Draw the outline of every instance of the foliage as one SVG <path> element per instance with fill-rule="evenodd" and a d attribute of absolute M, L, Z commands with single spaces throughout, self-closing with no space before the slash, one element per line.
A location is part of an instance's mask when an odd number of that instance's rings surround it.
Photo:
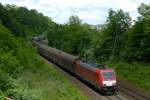
<path fill-rule="evenodd" d="M 150 86 L 149 82 L 150 82 L 149 76 L 150 70 L 149 64 L 145 64 L 137 62 L 128 63 L 126 62 L 116 62 L 112 61 L 114 62 L 107 62 L 106 64 L 113 67 L 115 69 L 118 76 L 120 78 L 123 80 L 125 80 L 131 84 L 139 88 L 142 88 L 148 91 L 150 91 Z"/>
<path fill-rule="evenodd" d="M 3 7 L 0 3 L 0 19 L 3 25 L 9 28 L 12 32 L 14 34 L 17 36 L 30 37 L 33 35 L 38 34 L 40 34 L 44 32 L 47 32 L 48 28 L 50 28 L 52 24 L 53 23 L 51 19 L 45 16 L 41 13 L 39 13 L 34 9 L 28 10 L 27 8 L 23 7 L 18 7 L 14 5 L 10 5 L 8 4 L 4 6 Z"/>
<path fill-rule="evenodd" d="M 53 65 L 50 64 L 45 61 L 38 56 L 36 56 L 36 60 L 34 62 L 34 67 L 30 68 L 32 69 L 27 69 L 27 70 L 23 72 L 18 80 L 18 83 L 22 85 L 25 89 L 25 91 L 23 89 L 22 91 L 26 92 L 26 94 L 32 94 L 33 98 L 35 96 L 39 99 L 37 100 L 55 100 L 59 99 L 64 100 L 77 100 L 75 99 L 81 100 L 85 100 L 86 98 L 69 83 L 57 70 L 52 67 Z M 27 88 L 28 86 L 28 89 L 26 89 Z M 35 99 L 31 99 L 33 100 Z M 24 93 L 23 94 L 24 96 Z"/>
<path fill-rule="evenodd" d="M 141 5 L 138 10 L 141 15 L 138 19 L 138 20 L 135 24 L 130 30 L 130 31 L 126 32 L 128 33 L 128 39 L 126 45 L 126 58 L 130 60 L 145 61 L 147 62 L 150 61 L 150 57 L 149 59 L 150 53 L 150 40 L 149 42 L 150 38 L 150 14 L 149 16 L 148 12 L 150 9 L 150 5 L 141 4 Z"/>
<path fill-rule="evenodd" d="M 80 25 L 81 23 L 81 21 L 77 15 L 73 15 L 75 16 L 70 16 L 69 20 L 68 24 L 69 22 L 69 25 Z"/>
<path fill-rule="evenodd" d="M 0 91 L 6 91 L 11 88 L 13 87 L 12 80 L 8 73 L 7 73 L 2 70 L 0 70 L 0 88 L 1 86 Z"/>
<path fill-rule="evenodd" d="M 114 59 L 116 56 L 116 58 L 119 57 L 121 49 L 122 49 L 124 44 L 125 32 L 127 31 L 131 24 L 131 19 L 128 13 L 123 12 L 122 10 L 116 11 L 116 12 L 111 9 L 109 11 L 109 15 L 107 19 L 106 26 L 103 30 L 94 37 L 96 38 L 93 38 L 92 45 L 95 50 L 94 49 L 95 53 L 95 57 L 100 60 Z"/>
<path fill-rule="evenodd" d="M 89 48 L 89 46 L 92 34 L 94 34 L 95 31 L 87 26 L 83 24 L 82 25 L 80 19 L 76 16 L 71 16 L 69 20 L 68 24 L 62 25 L 55 24 L 53 28 L 48 32 L 48 35 L 49 45 L 65 51 L 69 53 L 70 53 L 83 56 L 85 51 Z"/>
<path fill-rule="evenodd" d="M 7 92 L 10 91 L 11 88 L 12 90 L 16 88 L 15 83 L 14 83 L 16 78 L 17 78 L 18 75 L 26 65 L 27 64 L 21 64 L 21 60 L 24 60 L 22 56 L 21 55 L 19 56 L 15 55 L 20 52 L 17 52 L 19 48 L 24 49 L 26 49 L 20 45 L 22 45 L 22 44 L 18 42 L 18 39 L 14 37 L 11 33 L 12 32 L 7 29 L 9 28 L 4 27 L 1 23 L 0 25 L 0 37 L 1 35 L 0 42 L 0 48 L 1 46 L 0 53 L 1 53 L 0 58 L 0 88 L 1 94 L 5 96 L 5 97 L 10 95 L 7 95 Z M 17 59 L 20 57 L 20 58 L 22 57 L 22 59 Z M 26 56 L 28 56 L 27 54 Z"/>

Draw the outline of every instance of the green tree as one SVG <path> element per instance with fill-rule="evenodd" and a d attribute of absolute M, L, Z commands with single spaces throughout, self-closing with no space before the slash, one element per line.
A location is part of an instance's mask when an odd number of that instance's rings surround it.
<path fill-rule="evenodd" d="M 111 8 L 109 11 L 109 15 L 106 22 L 106 25 L 99 34 L 97 34 L 93 40 L 93 42 L 94 48 L 93 46 L 95 52 L 96 58 L 100 60 L 105 60 L 109 58 L 111 60 L 115 58 L 119 57 L 121 49 L 123 48 L 125 44 L 124 43 L 125 32 L 128 30 L 131 24 L 131 19 L 128 13 L 124 12 L 122 11 L 124 10 L 113 11 Z"/>
<path fill-rule="evenodd" d="M 85 51 L 88 47 L 89 49 L 91 36 L 93 32 L 94 31 L 85 25 L 81 23 L 81 21 L 78 16 L 71 16 L 69 19 L 68 23 L 64 25 L 60 25 L 56 24 L 52 27 L 48 33 L 48 35 L 49 45 L 65 51 L 69 53 L 71 53 L 77 55 L 83 56 Z"/>
<path fill-rule="evenodd" d="M 41 33 L 45 32 L 51 27 L 52 23 L 54 23 L 51 19 L 45 16 L 41 13 L 40 14 L 37 10 L 33 9 L 30 10 L 25 7 L 18 7 L 15 5 L 10 5 L 8 4 L 3 7 L 0 8 L 2 9 L 0 13 L 1 13 L 1 19 L 3 24 L 10 29 L 13 33 L 14 34 L 17 36 L 27 37 L 33 35 L 37 34 L 41 34 Z"/>
<path fill-rule="evenodd" d="M 150 17 L 149 13 L 150 9 L 150 4 L 148 5 L 144 4 L 140 4 L 142 5 L 138 8 L 138 10 L 141 16 L 137 18 L 139 19 L 135 22 L 135 25 L 130 29 L 131 30 L 127 32 L 128 34 L 128 39 L 126 44 L 127 46 L 125 50 L 126 50 L 126 57 L 130 60 L 146 61 L 150 61 L 150 57 L 149 59 L 150 53 L 150 40 L 149 42 L 150 38 Z"/>
<path fill-rule="evenodd" d="M 79 24 L 77 25 L 81 24 L 82 21 L 81 21 L 77 15 L 73 15 L 71 16 L 70 16 L 68 24 L 71 25 L 72 25 Z"/>
<path fill-rule="evenodd" d="M 123 12 L 123 10 L 118 10 L 120 11 L 115 12 L 112 10 L 109 11 L 109 16 L 107 21 L 108 25 L 107 23 L 108 27 L 108 31 L 111 35 L 112 33 L 112 39 L 113 37 L 112 42 L 113 42 L 112 49 L 110 56 L 110 59 L 112 59 L 115 57 L 113 56 L 119 57 L 120 53 L 119 53 L 122 48 L 123 48 L 125 44 L 124 43 L 124 37 L 125 33 L 129 28 L 131 24 L 131 18 L 128 13 Z"/>

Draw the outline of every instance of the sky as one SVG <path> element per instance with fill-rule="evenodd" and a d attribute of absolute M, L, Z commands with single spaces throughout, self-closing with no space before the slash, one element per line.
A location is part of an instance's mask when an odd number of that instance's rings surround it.
<path fill-rule="evenodd" d="M 18 6 L 23 6 L 28 8 L 29 9 L 35 9 L 47 16 L 52 18 L 52 20 L 60 24 L 62 24 L 67 23 L 70 16 L 73 15 L 77 15 L 81 19 L 83 23 L 86 23 L 94 25 L 101 24 L 105 23 L 106 20 L 108 15 L 108 11 L 111 7 L 114 11 L 115 10 L 123 9 L 124 11 L 129 13 L 133 20 L 136 20 L 137 16 L 139 16 L 137 9 L 141 3 L 144 3 L 149 4 L 150 2 L 150 0 L 0 0 L 0 3 L 5 4 L 14 4 Z"/>

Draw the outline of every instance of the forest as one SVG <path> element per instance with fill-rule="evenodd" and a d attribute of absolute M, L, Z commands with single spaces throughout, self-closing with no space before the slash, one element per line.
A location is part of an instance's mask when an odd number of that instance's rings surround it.
<path fill-rule="evenodd" d="M 84 23 L 75 15 L 76 16 L 71 16 L 68 22 L 64 25 L 60 25 L 58 24 L 54 25 L 48 34 L 49 45 L 73 54 L 88 58 L 91 57 L 99 61 L 114 60 L 120 60 L 130 62 L 134 61 L 145 62 L 149 62 L 150 60 L 149 55 L 150 57 L 150 53 L 149 49 L 150 45 L 149 39 L 150 41 L 150 29 L 149 25 L 150 25 L 149 13 L 150 5 L 141 4 L 141 5 L 138 9 L 140 16 L 139 16 L 137 21 L 132 22 L 130 15 L 122 10 L 115 11 L 111 9 L 108 12 L 108 16 L 106 21 L 104 25 L 103 24 L 100 30 L 92 29 L 89 24 Z"/>
<path fill-rule="evenodd" d="M 42 34 L 46 34 L 49 46 L 50 46 L 81 57 L 87 60 L 88 62 L 105 64 L 115 69 L 119 78 L 126 80 L 139 87 L 147 91 L 150 91 L 150 81 L 149 77 L 150 73 L 150 14 L 150 4 L 141 4 L 138 9 L 139 16 L 136 21 L 133 21 L 128 13 L 121 10 L 116 11 L 112 9 L 109 9 L 107 19 L 100 29 L 91 28 L 91 25 L 82 22 L 77 15 L 73 15 L 69 18 L 67 23 L 61 24 L 56 23 L 50 18 L 46 16 L 34 9 L 29 10 L 25 7 L 19 7 L 15 5 L 4 5 L 0 4 L 0 97 L 10 96 L 15 99 L 30 100 L 37 100 L 33 92 L 30 98 L 28 95 L 31 91 L 29 93 L 28 87 L 24 88 L 19 84 L 17 80 L 20 74 L 25 70 L 32 69 L 35 74 L 37 69 L 42 64 L 37 57 L 35 48 L 32 47 L 31 42 L 32 37 L 37 36 Z M 33 68 L 32 66 L 37 66 L 37 68 Z"/>

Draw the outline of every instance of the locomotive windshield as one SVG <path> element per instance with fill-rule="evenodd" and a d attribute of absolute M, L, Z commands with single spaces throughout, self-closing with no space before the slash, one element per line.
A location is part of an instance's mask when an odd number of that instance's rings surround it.
<path fill-rule="evenodd" d="M 113 78 L 114 76 L 114 72 L 103 72 L 102 74 L 104 78 Z"/>

